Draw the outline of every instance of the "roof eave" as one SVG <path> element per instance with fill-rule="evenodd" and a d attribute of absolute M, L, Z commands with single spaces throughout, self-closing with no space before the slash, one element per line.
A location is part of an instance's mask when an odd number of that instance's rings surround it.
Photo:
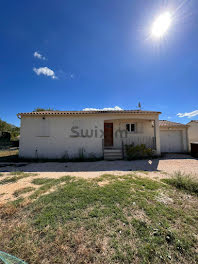
<path fill-rule="evenodd" d="M 160 126 L 160 128 L 180 128 L 191 127 L 188 125 L 174 125 L 176 126 L 172 125 L 174 126 Z"/>
<path fill-rule="evenodd" d="M 66 112 L 35 112 L 23 113 L 19 113 L 18 112 L 17 117 L 20 118 L 24 116 L 60 116 L 85 115 L 90 115 L 107 114 L 137 114 L 144 115 L 142 114 L 151 115 L 157 115 L 161 114 L 161 112 L 153 111 L 138 111 L 138 110 L 133 112 L 129 110 L 130 111 L 122 111 L 84 111 L 80 112 L 76 111 Z"/>

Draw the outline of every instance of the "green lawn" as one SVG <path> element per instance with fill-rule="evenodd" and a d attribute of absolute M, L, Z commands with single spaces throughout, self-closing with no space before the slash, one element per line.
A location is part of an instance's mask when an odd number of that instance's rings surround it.
<path fill-rule="evenodd" d="M 104 175 L 97 179 L 87 180 L 66 176 L 59 179 L 34 179 L 32 183 L 40 187 L 25 201 L 18 192 L 18 200 L 0 207 L 0 249 L 16 256 L 30 263 L 73 263 L 109 263 L 198 263 L 198 235 L 198 199 L 197 195 L 187 193 L 163 182 L 154 181 L 146 178 L 138 178 L 135 174 L 122 176 Z"/>

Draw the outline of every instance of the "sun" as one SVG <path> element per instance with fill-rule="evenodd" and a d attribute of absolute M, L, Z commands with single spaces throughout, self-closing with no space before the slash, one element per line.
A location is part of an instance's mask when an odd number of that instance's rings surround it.
<path fill-rule="evenodd" d="M 159 16 L 157 17 L 152 26 L 152 28 L 151 32 L 153 37 L 158 38 L 162 38 L 166 33 L 170 27 L 172 21 L 171 14 L 168 12 L 164 12 L 166 13 L 163 13 Z"/>

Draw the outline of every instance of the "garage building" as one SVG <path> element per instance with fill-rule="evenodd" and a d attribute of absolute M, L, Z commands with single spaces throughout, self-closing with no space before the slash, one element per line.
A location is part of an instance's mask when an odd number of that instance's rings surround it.
<path fill-rule="evenodd" d="M 173 122 L 172 122 L 165 120 L 161 120 L 159 121 L 160 129 L 160 136 L 161 152 L 164 153 L 185 153 L 189 151 L 188 146 L 188 128 L 189 126 L 184 124 Z"/>

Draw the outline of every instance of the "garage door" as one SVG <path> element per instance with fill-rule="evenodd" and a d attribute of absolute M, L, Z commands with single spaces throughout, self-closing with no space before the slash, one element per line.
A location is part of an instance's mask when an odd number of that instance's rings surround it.
<path fill-rule="evenodd" d="M 170 131 L 172 130 L 162 131 L 161 129 L 160 133 L 161 151 L 161 152 L 165 152 L 176 153 L 183 152 L 182 141 L 182 134 L 180 130 Z"/>

